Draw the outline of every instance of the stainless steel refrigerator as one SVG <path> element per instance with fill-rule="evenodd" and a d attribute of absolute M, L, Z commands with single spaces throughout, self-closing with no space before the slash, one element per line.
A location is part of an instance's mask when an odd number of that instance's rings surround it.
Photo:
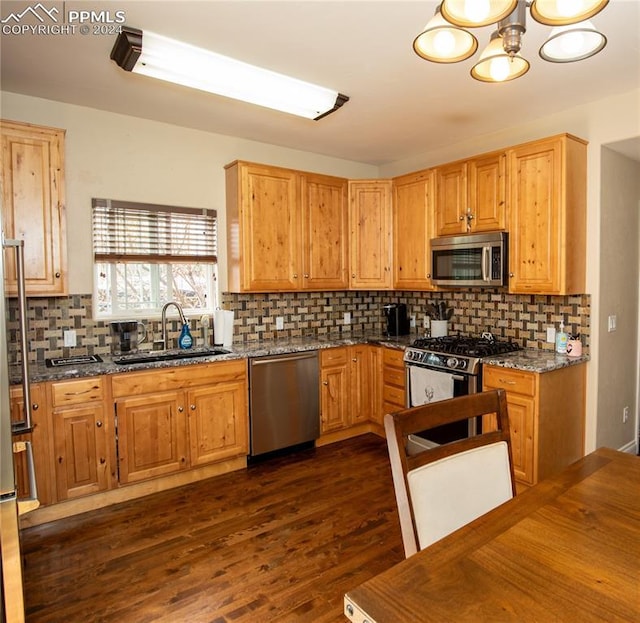
<path fill-rule="evenodd" d="M 37 506 L 37 495 L 30 442 L 14 442 L 14 435 L 29 433 L 31 428 L 27 335 L 26 300 L 24 277 L 23 241 L 5 240 L 4 233 L 0 228 L 1 251 L 0 256 L 0 285 L 2 292 L 0 298 L 0 559 L 2 578 L 0 609 L 0 622 L 23 623 L 25 615 L 18 516 L 25 508 L 19 500 L 14 469 L 14 453 L 26 451 L 29 476 L 29 487 L 32 499 L 26 506 L 31 509 Z M 7 303 L 4 292 L 5 278 L 5 257 L 10 258 L 18 283 L 18 304 L 21 370 L 23 393 L 24 413 L 12 421 L 9 395 L 10 381 L 8 352 Z"/>

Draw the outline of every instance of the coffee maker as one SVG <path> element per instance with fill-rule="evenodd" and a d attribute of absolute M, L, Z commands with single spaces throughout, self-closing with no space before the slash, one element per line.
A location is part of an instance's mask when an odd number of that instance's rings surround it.
<path fill-rule="evenodd" d="M 396 303 L 398 304 L 387 304 L 383 306 L 384 313 L 386 320 L 386 335 L 392 337 L 407 335 L 410 333 L 410 324 L 407 312 L 407 308 L 406 304 Z"/>

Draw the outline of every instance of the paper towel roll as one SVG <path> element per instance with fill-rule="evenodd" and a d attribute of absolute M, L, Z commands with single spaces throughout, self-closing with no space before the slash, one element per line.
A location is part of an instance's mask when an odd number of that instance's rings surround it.
<path fill-rule="evenodd" d="M 234 320 L 234 312 L 232 311 L 219 309 L 214 311 L 214 344 L 230 350 L 233 342 Z"/>

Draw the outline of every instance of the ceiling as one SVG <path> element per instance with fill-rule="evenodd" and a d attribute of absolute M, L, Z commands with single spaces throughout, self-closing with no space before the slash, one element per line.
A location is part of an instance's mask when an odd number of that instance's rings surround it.
<path fill-rule="evenodd" d="M 3 34 L 0 40 L 2 90 L 91 107 L 375 165 L 412 157 L 445 145 L 503 129 L 585 103 L 640 88 L 640 0 L 613 0 L 593 21 L 609 40 L 602 53 L 578 63 L 554 64 L 539 59 L 537 50 L 551 30 L 529 17 L 522 52 L 532 65 L 526 76 L 506 84 L 483 84 L 472 79 L 468 73 L 480 54 L 455 65 L 438 65 L 422 60 L 412 51 L 412 41 L 434 13 L 437 1 L 368 1 L 364 0 L 320 1 L 188 1 L 40 1 L 45 8 L 58 7 L 61 16 L 78 9 L 107 12 L 114 18 L 116 10 L 124 12 L 127 25 L 165 35 L 289 75 L 335 89 L 351 98 L 340 110 L 316 122 L 173 85 L 121 70 L 109 57 L 116 36 L 112 34 Z M 38 3 L 6 0 L 0 4 L 1 19 Z M 492 27 L 478 29 L 479 51 L 487 44 Z M 623 149 L 638 152 L 638 142 L 630 141 Z M 22 23 L 38 23 L 27 15 Z"/>

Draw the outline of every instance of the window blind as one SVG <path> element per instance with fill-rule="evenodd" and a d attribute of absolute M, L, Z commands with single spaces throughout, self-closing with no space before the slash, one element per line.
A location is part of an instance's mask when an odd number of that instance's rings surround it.
<path fill-rule="evenodd" d="M 215 210 L 200 209 L 146 204 L 94 198 L 92 202 L 93 220 L 93 243 L 95 260 L 105 262 L 145 262 L 156 263 L 187 262 L 217 262 L 217 215 Z"/>

